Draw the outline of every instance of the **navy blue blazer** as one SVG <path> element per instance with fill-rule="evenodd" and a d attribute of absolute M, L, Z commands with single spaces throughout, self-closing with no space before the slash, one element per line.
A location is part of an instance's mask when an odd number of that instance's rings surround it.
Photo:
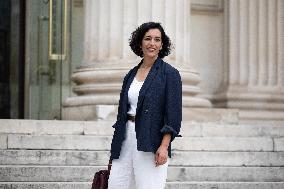
<path fill-rule="evenodd" d="M 180 136 L 179 134 L 181 125 L 182 113 L 182 83 L 180 75 L 178 71 L 170 65 L 158 57 L 150 70 L 140 90 L 137 104 L 135 126 L 137 145 L 137 150 L 142 151 L 155 153 L 161 144 L 164 133 L 171 133 L 171 141 L 173 141 L 176 136 Z M 128 72 L 123 81 L 122 89 L 120 95 L 117 118 L 117 120 L 113 126 L 115 129 L 111 146 L 111 159 L 119 159 L 122 143 L 125 138 L 127 117 L 127 112 L 129 107 L 128 98 L 128 90 L 136 74 L 138 69 L 142 63 L 142 60 L 140 63 Z M 171 158 L 171 146 L 170 144 L 168 149 L 169 155 Z"/>

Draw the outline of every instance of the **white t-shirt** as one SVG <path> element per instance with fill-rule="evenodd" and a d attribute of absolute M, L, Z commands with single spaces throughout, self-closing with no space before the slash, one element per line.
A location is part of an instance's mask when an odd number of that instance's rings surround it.
<path fill-rule="evenodd" d="M 144 82 L 145 81 L 139 81 L 134 77 L 133 81 L 132 82 L 128 91 L 128 100 L 130 105 L 127 114 L 132 115 L 136 115 L 136 111 L 138 100 L 139 92 Z"/>

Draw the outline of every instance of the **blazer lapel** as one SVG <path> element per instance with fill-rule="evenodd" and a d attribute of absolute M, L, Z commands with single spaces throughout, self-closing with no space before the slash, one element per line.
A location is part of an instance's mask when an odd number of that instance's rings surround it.
<path fill-rule="evenodd" d="M 139 111 L 138 110 L 143 103 L 143 101 L 145 97 L 147 91 L 151 85 L 157 74 L 159 66 L 160 66 L 162 60 L 159 58 L 158 57 L 156 61 L 150 70 L 143 84 L 141 89 L 140 90 L 138 100 L 137 106 L 137 110 L 135 111 Z"/>
<path fill-rule="evenodd" d="M 142 63 L 142 60 L 138 65 L 134 67 L 128 78 L 126 82 L 125 88 L 123 96 L 123 103 L 125 110 L 126 114 L 128 110 L 128 91 L 133 80 L 136 74 L 138 69 Z"/>

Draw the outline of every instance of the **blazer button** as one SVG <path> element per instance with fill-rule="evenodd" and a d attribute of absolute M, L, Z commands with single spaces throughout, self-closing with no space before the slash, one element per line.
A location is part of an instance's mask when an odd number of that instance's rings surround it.
<path fill-rule="evenodd" d="M 147 109 L 143 112 L 145 112 L 146 115 L 148 113 L 148 109 Z"/>

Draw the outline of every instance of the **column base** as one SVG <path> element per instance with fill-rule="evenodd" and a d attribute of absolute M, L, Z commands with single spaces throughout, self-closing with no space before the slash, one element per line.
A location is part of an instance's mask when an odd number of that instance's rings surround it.
<path fill-rule="evenodd" d="M 119 103 L 119 96 L 123 79 L 128 71 L 136 65 L 134 64 L 130 64 L 129 61 L 123 64 L 124 60 L 119 60 L 120 61 L 102 62 L 96 63 L 80 67 L 72 76 L 72 79 L 76 85 L 73 87 L 73 91 L 79 96 L 69 97 L 63 103 L 63 119 L 88 120 L 108 119 L 109 117 L 113 116 L 114 109 L 109 107 L 113 107 Z M 200 76 L 196 71 L 185 66 L 179 66 L 178 69 L 181 75 L 183 84 L 182 88 L 183 96 L 183 107 L 199 107 L 206 108 L 211 107 L 211 102 L 204 98 L 198 96 L 200 89 L 197 84 L 200 82 Z M 139 62 L 138 60 L 134 60 L 131 62 Z"/>
<path fill-rule="evenodd" d="M 84 105 L 83 106 L 65 107 L 63 109 L 63 120 L 78 120 L 83 121 L 110 120 L 115 121 L 116 119 L 118 105 Z M 210 108 L 203 108 L 183 107 L 182 112 L 182 121 L 205 122 L 215 122 L 230 123 L 234 124 L 238 123 L 239 119 L 239 113 L 237 109 L 232 109 Z"/>
<path fill-rule="evenodd" d="M 242 90 L 242 91 L 235 89 L 236 90 L 231 89 L 226 93 L 218 94 L 211 98 L 214 107 L 223 108 L 236 108 L 240 110 L 239 116 L 241 120 L 284 120 L 284 92 L 279 91 L 272 88 L 270 89 L 264 87 L 262 88 L 257 88 L 253 90 L 248 91 Z"/>
<path fill-rule="evenodd" d="M 116 119 L 117 111 L 117 105 L 81 105 L 79 106 L 75 106 L 63 107 L 62 112 L 62 119 L 65 120 L 69 120 L 88 121 L 107 120 L 114 120 Z"/>

